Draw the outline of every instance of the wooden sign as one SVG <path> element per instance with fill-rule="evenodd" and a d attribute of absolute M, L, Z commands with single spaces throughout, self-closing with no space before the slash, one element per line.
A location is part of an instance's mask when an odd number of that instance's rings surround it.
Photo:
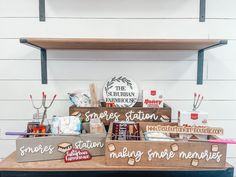
<path fill-rule="evenodd" d="M 18 138 L 16 141 L 16 150 L 17 162 L 22 162 L 39 161 L 50 160 L 63 159 L 66 151 L 73 149 L 77 149 L 88 150 L 92 156 L 99 156 L 105 154 L 105 145 L 106 133 L 104 128 L 104 133 L 94 134 L 90 133 L 82 134 L 74 136 L 50 136 L 31 138 Z M 83 123 L 83 126 L 86 131 L 89 132 L 89 123 Z"/>
<path fill-rule="evenodd" d="M 103 97 L 106 103 L 107 102 L 114 103 L 116 107 L 133 107 L 138 100 L 139 95 L 139 91 L 137 86 L 135 82 L 133 80 L 123 76 L 119 76 L 121 77 L 114 77 L 109 80 L 105 85 L 103 91 Z"/>
<path fill-rule="evenodd" d="M 79 161 L 90 160 L 92 157 L 89 152 L 90 151 L 78 149 L 71 148 L 73 149 L 71 149 L 67 151 L 66 152 L 64 158 L 64 160 L 66 163 L 71 162 Z"/>
<path fill-rule="evenodd" d="M 189 134 L 210 135 L 223 135 L 224 130 L 221 128 L 211 127 L 193 126 L 172 126 L 166 125 L 168 126 L 158 125 L 149 125 L 147 126 L 146 127 L 146 131 L 149 132 L 154 132 L 171 133 Z"/>
<path fill-rule="evenodd" d="M 89 122 L 91 119 L 100 118 L 102 122 L 106 125 L 110 125 L 110 122 L 121 120 L 130 121 L 140 121 L 140 122 L 144 121 L 165 122 L 170 122 L 171 118 L 171 108 L 165 105 L 165 107 L 163 108 L 144 108 L 140 107 L 126 108 L 110 108 L 102 107 L 98 108 L 94 107 L 90 108 L 84 108 L 76 107 L 74 106 L 70 107 L 70 115 L 74 114 L 78 114 L 82 117 L 83 121 Z"/>
<path fill-rule="evenodd" d="M 227 145 L 225 144 L 204 142 L 178 141 L 146 141 L 142 136 L 140 141 L 135 141 L 113 140 L 111 138 L 112 126 L 111 124 L 109 131 L 106 141 L 106 150 L 105 154 L 106 158 L 106 165 L 113 166 L 150 166 L 173 167 L 201 168 L 224 168 L 226 161 L 226 153 Z M 146 123 L 140 122 L 141 128 L 146 127 L 141 124 L 148 124 Z M 213 140 L 216 137 L 210 136 Z M 149 124 L 159 124 L 153 122 Z M 145 131 L 145 128 L 142 130 Z"/>

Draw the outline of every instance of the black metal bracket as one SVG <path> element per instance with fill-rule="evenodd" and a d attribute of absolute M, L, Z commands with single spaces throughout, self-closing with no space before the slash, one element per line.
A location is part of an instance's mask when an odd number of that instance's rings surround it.
<path fill-rule="evenodd" d="M 30 46 L 40 50 L 41 62 L 41 80 L 42 84 L 46 84 L 48 83 L 47 72 L 47 50 L 43 48 L 41 48 L 41 47 L 30 43 L 24 38 L 20 38 L 20 43 L 22 43 Z"/>
<path fill-rule="evenodd" d="M 48 83 L 47 78 L 47 53 L 46 49 L 42 49 L 41 47 L 41 76 L 42 84 L 46 84 Z"/>
<path fill-rule="evenodd" d="M 45 13 L 45 0 L 39 0 L 39 20 L 41 21 L 45 21 L 46 20 Z"/>
<path fill-rule="evenodd" d="M 199 21 L 201 22 L 205 22 L 205 18 L 206 8 L 206 0 L 200 0 L 200 8 L 199 12 L 200 10 L 199 15 Z"/>
<path fill-rule="evenodd" d="M 221 46 L 221 45 L 225 45 L 229 42 L 226 40 L 222 40 L 217 44 L 213 45 L 199 50 L 198 53 L 198 57 L 197 72 L 197 85 L 202 85 L 203 83 L 203 78 L 204 62 L 204 53 L 206 50 Z"/>
<path fill-rule="evenodd" d="M 198 53 L 198 57 L 197 72 L 197 85 L 202 85 L 203 83 L 203 74 L 204 60 L 204 50 L 199 50 Z"/>

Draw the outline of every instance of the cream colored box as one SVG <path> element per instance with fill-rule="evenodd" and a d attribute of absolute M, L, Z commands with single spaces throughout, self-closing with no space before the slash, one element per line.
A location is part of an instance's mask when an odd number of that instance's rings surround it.
<path fill-rule="evenodd" d="M 163 101 L 164 103 L 163 96 L 163 92 L 161 90 L 153 89 L 146 89 L 148 90 L 143 90 L 143 107 L 154 108 L 163 108 Z"/>
<path fill-rule="evenodd" d="M 204 112 L 188 111 L 179 111 L 178 114 L 178 122 L 180 126 L 184 125 L 193 126 L 207 126 L 208 114 L 209 113 Z"/>

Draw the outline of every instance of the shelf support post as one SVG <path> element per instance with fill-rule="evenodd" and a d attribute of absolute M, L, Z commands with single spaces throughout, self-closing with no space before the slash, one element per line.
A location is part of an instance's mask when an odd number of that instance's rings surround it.
<path fill-rule="evenodd" d="M 41 76 L 42 84 L 47 84 L 47 53 L 46 49 L 41 48 L 40 51 L 41 49 Z"/>
<path fill-rule="evenodd" d="M 45 21 L 45 0 L 39 0 L 39 20 L 41 21 Z"/>
<path fill-rule="evenodd" d="M 202 85 L 203 83 L 203 72 L 204 66 L 203 68 L 204 64 L 204 49 L 202 49 L 198 51 L 198 57 L 197 72 L 197 85 Z"/>
<path fill-rule="evenodd" d="M 206 8 L 206 0 L 200 0 L 200 10 L 199 14 L 200 12 L 199 17 L 199 21 L 201 22 L 205 22 L 205 18 Z"/>

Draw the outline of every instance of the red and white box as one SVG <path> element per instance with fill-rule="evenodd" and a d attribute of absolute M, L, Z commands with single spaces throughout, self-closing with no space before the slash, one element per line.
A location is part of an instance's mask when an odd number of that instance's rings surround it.
<path fill-rule="evenodd" d="M 205 112 L 191 111 L 179 111 L 178 114 L 178 124 L 181 126 L 185 125 L 188 126 L 207 126 L 208 115 L 209 114 Z M 180 138 L 194 139 L 207 140 L 207 135 L 202 135 L 184 134 L 180 134 Z"/>
<path fill-rule="evenodd" d="M 143 107 L 150 108 L 163 108 L 163 101 L 164 103 L 163 98 L 163 92 L 161 90 L 153 89 L 149 89 L 147 90 L 143 90 Z"/>
<path fill-rule="evenodd" d="M 178 122 L 180 126 L 186 125 L 189 126 L 207 126 L 208 114 L 209 113 L 198 111 L 200 112 L 196 111 L 179 111 L 178 114 Z"/>

